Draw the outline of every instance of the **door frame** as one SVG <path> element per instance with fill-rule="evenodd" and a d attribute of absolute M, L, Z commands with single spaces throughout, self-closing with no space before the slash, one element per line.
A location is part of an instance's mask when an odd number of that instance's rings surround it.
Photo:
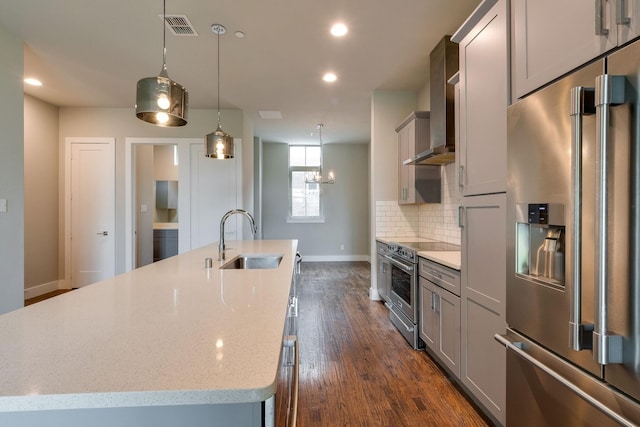
<path fill-rule="evenodd" d="M 71 273 L 72 269 L 71 250 L 71 211 L 72 203 L 71 199 L 72 189 L 71 164 L 72 144 L 106 144 L 111 151 L 114 162 L 112 166 L 114 170 L 114 178 L 115 176 L 115 137 L 65 137 L 65 150 L 64 154 L 65 170 L 64 224 L 65 260 L 64 288 L 69 289 L 71 285 Z M 114 262 L 114 268 L 113 275 L 115 275 L 117 269 L 116 267 L 117 263 L 116 254 L 117 240 L 113 252 Z M 113 203 L 114 213 L 116 213 L 116 196 L 114 191 Z M 114 231 L 116 227 L 117 219 L 114 220 Z M 117 237 L 114 232 L 114 239 Z"/>
<path fill-rule="evenodd" d="M 204 144 L 203 138 L 157 138 L 125 137 L 125 272 L 133 270 L 135 264 L 136 242 L 134 231 L 136 213 L 134 209 L 136 197 L 133 178 L 134 174 L 135 159 L 134 146 L 138 144 L 150 144 L 155 145 L 172 144 L 178 146 L 179 169 L 179 192 L 178 209 L 180 213 L 180 218 L 178 226 L 178 252 L 182 253 L 191 250 L 191 146 L 197 144 Z M 236 170 L 236 188 L 237 194 L 236 199 L 242 201 L 242 157 L 238 156 L 239 160 Z M 234 144 L 238 155 L 242 145 L 242 140 L 234 137 Z"/>

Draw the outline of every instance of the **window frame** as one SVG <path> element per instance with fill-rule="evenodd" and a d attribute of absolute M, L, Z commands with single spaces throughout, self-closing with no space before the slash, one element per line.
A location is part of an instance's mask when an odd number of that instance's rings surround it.
<path fill-rule="evenodd" d="M 293 216 L 293 172 L 303 172 L 307 174 L 316 172 L 321 173 L 322 167 L 322 152 L 320 149 L 319 158 L 319 164 L 316 166 L 291 166 L 291 151 L 292 147 L 304 147 L 305 149 L 309 147 L 314 148 L 319 148 L 319 145 L 301 144 L 288 144 L 288 210 L 287 223 L 324 223 L 325 219 L 323 213 L 323 201 L 321 188 L 321 184 L 314 184 L 318 186 L 318 199 L 319 207 L 317 216 Z M 305 184 L 305 191 L 307 186 Z"/>

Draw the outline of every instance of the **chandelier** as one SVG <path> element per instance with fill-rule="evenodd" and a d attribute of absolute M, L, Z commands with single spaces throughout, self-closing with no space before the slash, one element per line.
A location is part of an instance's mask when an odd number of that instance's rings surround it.
<path fill-rule="evenodd" d="M 334 184 L 335 178 L 333 171 L 330 171 L 327 175 L 326 179 L 323 179 L 323 161 L 324 157 L 323 152 L 322 129 L 325 125 L 323 123 L 319 123 L 317 126 L 319 138 L 320 152 L 320 164 L 318 172 L 308 174 L 305 178 L 305 183 L 310 184 Z"/>

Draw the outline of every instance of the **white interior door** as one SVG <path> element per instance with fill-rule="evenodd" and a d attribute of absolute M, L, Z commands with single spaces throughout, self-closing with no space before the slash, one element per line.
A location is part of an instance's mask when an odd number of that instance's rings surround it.
<path fill-rule="evenodd" d="M 236 156 L 232 159 L 219 160 L 205 157 L 203 144 L 191 145 L 191 180 L 191 248 L 197 248 L 218 241 L 220 237 L 219 227 L 222 216 L 230 210 L 236 208 L 240 195 L 238 189 L 238 165 L 241 161 L 239 150 L 239 145 L 236 141 L 235 146 Z M 238 226 L 238 216 L 234 215 L 225 223 L 225 241 L 242 239 L 241 230 Z"/>
<path fill-rule="evenodd" d="M 81 287 L 113 276 L 115 272 L 115 156 L 114 145 L 110 143 L 71 143 L 71 212 L 70 216 L 71 230 L 71 288 Z"/>

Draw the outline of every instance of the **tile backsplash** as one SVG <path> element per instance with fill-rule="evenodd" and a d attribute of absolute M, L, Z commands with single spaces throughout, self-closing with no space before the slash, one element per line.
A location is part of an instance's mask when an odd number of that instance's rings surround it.
<path fill-rule="evenodd" d="M 456 164 L 454 163 L 442 167 L 442 199 L 441 203 L 413 205 L 399 205 L 397 200 L 385 201 L 376 201 L 376 237 L 417 237 L 437 240 L 460 245 L 461 241 L 460 229 L 458 225 L 458 207 L 460 203 L 460 192 L 456 180 Z M 432 167 L 430 166 L 415 166 L 419 167 Z"/>

